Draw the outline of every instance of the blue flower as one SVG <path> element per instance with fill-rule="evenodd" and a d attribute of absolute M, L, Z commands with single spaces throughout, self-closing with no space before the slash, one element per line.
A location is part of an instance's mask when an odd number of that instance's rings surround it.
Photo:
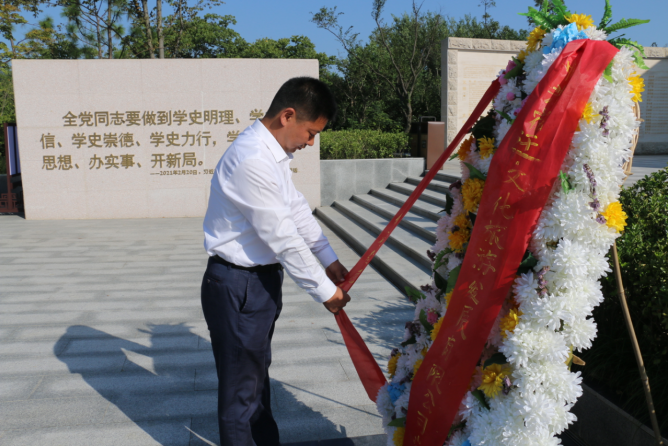
<path fill-rule="evenodd" d="M 390 398 L 393 405 L 395 402 L 401 395 L 405 389 L 405 385 L 403 384 L 399 385 L 390 383 L 392 384 L 389 384 L 387 389 L 390 396 Z"/>
<path fill-rule="evenodd" d="M 468 438 L 462 442 L 461 446 L 470 446 L 472 445 L 469 439 Z"/>
<path fill-rule="evenodd" d="M 551 45 L 543 48 L 543 53 L 548 54 L 555 48 L 559 49 L 565 47 L 567 43 L 575 40 L 584 39 L 588 39 L 588 37 L 584 31 L 578 31 L 576 23 L 570 23 L 569 25 L 555 29 L 553 32 L 553 40 Z"/>

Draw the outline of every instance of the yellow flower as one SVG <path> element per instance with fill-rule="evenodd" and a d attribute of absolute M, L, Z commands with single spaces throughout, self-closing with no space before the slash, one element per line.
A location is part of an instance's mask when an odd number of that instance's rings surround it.
<path fill-rule="evenodd" d="M 469 178 L 463 183 L 461 192 L 463 196 L 464 208 L 468 211 L 472 213 L 476 211 L 481 199 L 484 186 L 485 182 L 481 179 L 475 178 Z"/>
<path fill-rule="evenodd" d="M 463 142 L 462 142 L 458 151 L 458 156 L 459 160 L 464 161 L 468 156 L 470 152 L 471 145 L 475 140 L 476 139 L 472 136 Z"/>
<path fill-rule="evenodd" d="M 536 27 L 530 34 L 527 39 L 527 51 L 532 52 L 538 49 L 546 33 L 547 32 L 540 27 Z"/>
<path fill-rule="evenodd" d="M 448 307 L 452 297 L 453 291 L 450 291 L 450 292 L 446 294 L 444 298 L 446 302 L 446 310 L 447 308 Z M 434 339 L 433 337 L 432 340 Z"/>
<path fill-rule="evenodd" d="M 465 244 L 469 241 L 471 232 L 466 228 L 460 228 L 459 230 L 452 233 L 448 236 L 450 248 L 455 251 L 462 251 Z"/>
<path fill-rule="evenodd" d="M 466 214 L 460 214 L 454 219 L 453 224 L 453 225 L 458 227 L 461 228 L 470 228 L 470 222 L 468 218 L 467 219 Z"/>
<path fill-rule="evenodd" d="M 413 377 L 416 377 L 418 370 L 420 367 L 423 361 L 423 359 L 420 359 L 415 362 L 413 370 Z"/>
<path fill-rule="evenodd" d="M 516 326 L 519 321 L 519 317 L 523 314 L 516 308 L 512 308 L 514 309 L 510 309 L 509 313 L 504 317 L 500 321 L 500 328 L 503 338 L 507 338 L 508 332 L 513 332 Z"/>
<path fill-rule="evenodd" d="M 526 57 L 529 53 L 530 52 L 525 49 L 518 54 L 517 59 L 521 61 L 522 62 L 524 62 Z"/>
<path fill-rule="evenodd" d="M 435 341 L 437 337 L 441 327 L 444 317 L 440 317 L 438 321 L 433 325 L 433 328 L 431 332 L 431 337 L 432 341 Z M 447 297 L 452 295 L 451 291 L 446 297 L 446 302 L 450 303 L 449 302 L 449 297 Z"/>
<path fill-rule="evenodd" d="M 405 428 L 403 427 L 397 427 L 393 435 L 393 441 L 395 446 L 403 446 L 404 437 L 405 433 Z"/>
<path fill-rule="evenodd" d="M 592 104 L 588 102 L 583 112 L 582 119 L 585 119 L 589 124 L 593 121 L 595 117 L 599 116 L 599 115 L 595 113 Z"/>
<path fill-rule="evenodd" d="M 492 398 L 496 397 L 503 386 L 503 381 L 504 377 L 510 374 L 510 368 L 506 365 L 492 364 L 484 369 L 482 379 L 482 384 L 478 387 L 487 397 Z"/>
<path fill-rule="evenodd" d="M 631 86 L 631 91 L 629 92 L 634 94 L 633 101 L 638 102 L 642 102 L 641 93 L 645 91 L 643 78 L 639 76 L 634 72 L 632 76 L 628 78 L 628 81 Z"/>
<path fill-rule="evenodd" d="M 494 148 L 495 138 L 490 138 L 484 137 L 478 140 L 478 145 L 480 152 L 481 159 L 486 159 L 494 153 L 495 146 Z"/>
<path fill-rule="evenodd" d="M 627 214 L 623 210 L 620 202 L 611 202 L 607 207 L 605 211 L 601 214 L 605 217 L 608 227 L 615 228 L 618 232 L 622 232 L 626 224 Z"/>
<path fill-rule="evenodd" d="M 573 23 L 577 25 L 578 30 L 583 30 L 588 28 L 594 25 L 594 21 L 590 15 L 578 14 L 573 14 L 567 18 L 568 22 Z"/>
<path fill-rule="evenodd" d="M 390 374 L 390 377 L 394 377 L 395 373 L 396 373 L 397 363 L 402 354 L 398 353 L 396 355 L 392 356 L 391 357 L 388 363 L 388 370 Z"/>

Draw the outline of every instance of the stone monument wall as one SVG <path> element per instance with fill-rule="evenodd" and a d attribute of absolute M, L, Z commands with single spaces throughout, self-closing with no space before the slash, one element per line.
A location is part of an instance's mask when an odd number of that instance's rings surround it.
<path fill-rule="evenodd" d="M 12 61 L 26 219 L 84 219 L 190 217 L 203 216 L 207 206 L 212 174 L 220 158 L 238 134 L 264 114 L 279 87 L 289 78 L 306 75 L 318 78 L 317 60 L 249 59 L 148 60 L 18 60 Z M 307 198 L 312 208 L 320 205 L 319 138 L 316 144 L 297 153 L 291 164 L 294 184 Z"/>
<path fill-rule="evenodd" d="M 473 110 L 491 82 L 507 64 L 511 57 L 526 47 L 525 41 L 512 41 L 462 38 L 449 38 L 442 42 L 442 120 L 446 122 L 446 145 L 450 143 Z M 668 154 L 668 48 L 645 47 L 648 70 L 638 70 L 644 79 L 646 87 L 641 104 L 641 116 L 643 121 L 635 154 Z"/>

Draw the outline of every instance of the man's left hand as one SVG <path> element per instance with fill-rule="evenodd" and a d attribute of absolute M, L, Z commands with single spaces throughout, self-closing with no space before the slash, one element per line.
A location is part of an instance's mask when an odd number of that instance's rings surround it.
<path fill-rule="evenodd" d="M 344 277 L 348 274 L 348 270 L 337 260 L 336 260 L 326 268 L 326 273 L 329 278 L 334 284 L 338 284 L 342 282 L 346 278 Z"/>

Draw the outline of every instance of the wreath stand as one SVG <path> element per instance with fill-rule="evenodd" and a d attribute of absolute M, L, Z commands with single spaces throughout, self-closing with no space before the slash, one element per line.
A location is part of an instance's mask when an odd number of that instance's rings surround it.
<path fill-rule="evenodd" d="M 652 397 L 648 378 L 630 314 L 624 291 L 616 243 L 616 240 L 613 244 L 613 259 L 616 281 L 623 313 L 626 325 L 632 344 L 642 383 L 653 429 L 656 439 L 658 445 L 664 445 L 657 419 Z M 631 157 L 623 165 L 625 176 L 624 181 L 632 174 L 631 170 L 632 166 L 633 156 L 638 140 L 638 132 L 636 132 L 632 140 Z M 641 121 L 639 103 L 634 103 L 634 112 L 638 121 Z"/>

